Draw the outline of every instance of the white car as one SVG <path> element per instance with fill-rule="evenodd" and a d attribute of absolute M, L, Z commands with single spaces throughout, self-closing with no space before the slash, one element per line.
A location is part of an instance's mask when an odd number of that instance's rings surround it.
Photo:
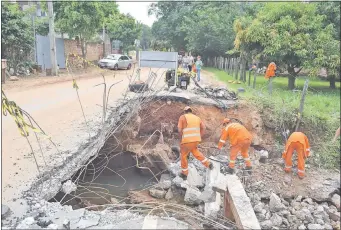
<path fill-rule="evenodd" d="M 121 69 L 125 69 L 125 68 L 129 70 L 130 69 L 132 65 L 132 61 L 128 56 L 119 54 L 111 54 L 106 57 L 106 58 L 99 60 L 98 65 L 99 67 L 104 68 L 112 69 L 116 70 Z"/>

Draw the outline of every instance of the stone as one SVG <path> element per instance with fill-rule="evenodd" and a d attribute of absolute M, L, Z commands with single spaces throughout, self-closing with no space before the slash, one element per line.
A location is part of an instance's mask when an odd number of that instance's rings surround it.
<path fill-rule="evenodd" d="M 257 216 L 258 220 L 263 221 L 267 220 L 265 218 L 265 214 L 261 213 L 257 213 L 259 214 Z"/>
<path fill-rule="evenodd" d="M 66 194 L 70 194 L 72 192 L 76 191 L 77 187 L 76 184 L 75 184 L 70 180 L 66 181 L 62 186 L 62 191 Z"/>
<path fill-rule="evenodd" d="M 199 197 L 199 199 L 206 203 L 209 202 L 214 202 L 216 199 L 216 192 L 213 191 L 211 187 L 205 187 L 205 190 L 203 191 Z"/>
<path fill-rule="evenodd" d="M 303 221 L 305 220 L 311 222 L 313 221 L 313 218 L 309 210 L 305 208 L 302 208 L 304 209 L 299 210 L 296 215 L 299 219 Z"/>
<path fill-rule="evenodd" d="M 30 225 L 32 225 L 36 222 L 35 221 L 33 217 L 28 217 L 24 219 L 16 228 L 17 229 L 26 229 L 30 228 Z"/>
<path fill-rule="evenodd" d="M 270 219 L 270 220 L 274 226 L 280 226 L 282 223 L 282 218 L 278 215 L 276 214 L 277 213 L 273 214 L 271 218 Z"/>
<path fill-rule="evenodd" d="M 171 200 L 174 196 L 174 195 L 171 188 L 170 187 L 165 196 L 166 201 L 167 200 Z"/>
<path fill-rule="evenodd" d="M 337 208 L 333 205 L 330 205 L 328 211 L 331 212 L 337 212 Z"/>
<path fill-rule="evenodd" d="M 12 81 L 18 81 L 20 79 L 18 77 L 14 76 L 10 76 L 9 80 Z"/>
<path fill-rule="evenodd" d="M 260 158 L 264 158 L 263 159 L 265 158 L 266 160 L 269 156 L 269 155 L 268 151 L 264 150 L 261 150 L 260 153 Z"/>
<path fill-rule="evenodd" d="M 265 219 L 268 220 L 271 218 L 271 213 L 269 212 L 268 211 L 265 215 Z"/>
<path fill-rule="evenodd" d="M 313 200 L 311 198 L 307 198 L 302 201 L 312 205 L 313 204 L 314 204 Z"/>
<path fill-rule="evenodd" d="M 264 203 L 260 202 L 258 204 L 254 206 L 254 211 L 257 213 L 261 213 L 264 207 Z"/>
<path fill-rule="evenodd" d="M 58 225 L 56 224 L 51 224 L 47 226 L 47 229 L 58 229 Z"/>
<path fill-rule="evenodd" d="M 5 218 L 10 214 L 10 210 L 8 206 L 7 205 L 3 205 L 2 203 L 1 208 L 1 218 Z"/>
<path fill-rule="evenodd" d="M 283 210 L 279 212 L 280 217 L 281 216 L 285 216 L 286 217 L 290 215 L 290 212 L 287 210 Z"/>
<path fill-rule="evenodd" d="M 323 229 L 327 230 L 331 230 L 334 228 L 329 224 L 325 224 L 323 227 Z"/>
<path fill-rule="evenodd" d="M 168 167 L 168 170 L 172 175 L 177 176 L 181 173 L 181 170 L 180 161 L 176 163 L 170 163 Z"/>
<path fill-rule="evenodd" d="M 336 221 L 340 220 L 340 212 L 329 212 L 329 218 L 333 220 L 334 221 Z"/>
<path fill-rule="evenodd" d="M 340 195 L 336 194 L 334 194 L 331 199 L 331 202 L 334 204 L 338 211 L 340 211 Z"/>
<path fill-rule="evenodd" d="M 301 203 L 295 201 L 295 202 L 292 203 L 292 207 L 296 210 L 300 210 L 302 207 L 301 208 Z"/>
<path fill-rule="evenodd" d="M 150 189 L 149 192 L 150 195 L 155 198 L 162 199 L 165 197 L 166 191 L 162 190 L 154 189 Z"/>
<path fill-rule="evenodd" d="M 173 179 L 172 183 L 178 187 L 181 187 L 181 182 L 182 184 L 183 180 L 181 177 L 177 176 Z"/>
<path fill-rule="evenodd" d="M 300 230 L 305 230 L 306 228 L 304 224 L 301 225 L 297 228 Z"/>
<path fill-rule="evenodd" d="M 245 92 L 245 89 L 243 88 L 238 88 L 238 92 Z"/>
<path fill-rule="evenodd" d="M 325 224 L 323 220 L 321 219 L 316 219 L 316 223 L 321 225 L 322 226 Z"/>
<path fill-rule="evenodd" d="M 324 227 L 319 224 L 308 224 L 307 228 L 308 226 L 308 230 L 318 229 L 320 229 L 318 230 L 323 229 L 323 228 Z"/>
<path fill-rule="evenodd" d="M 300 194 L 299 197 L 298 195 L 296 199 L 294 199 L 298 202 L 301 202 L 302 200 L 302 196 Z"/>
<path fill-rule="evenodd" d="M 82 218 L 75 226 L 71 226 L 71 229 L 75 229 L 73 228 L 79 229 L 83 229 L 98 225 L 100 218 L 100 216 L 94 215 L 95 216 L 90 216 L 85 219 L 85 217 Z"/>
<path fill-rule="evenodd" d="M 270 211 L 275 212 L 283 210 L 285 208 L 284 206 L 281 202 L 281 200 L 275 193 L 271 193 L 270 197 L 269 208 L 270 206 Z"/>
<path fill-rule="evenodd" d="M 171 186 L 172 182 L 169 174 L 162 174 L 159 182 L 155 187 L 158 188 L 165 189 L 169 189 Z"/>
<path fill-rule="evenodd" d="M 189 168 L 189 173 L 187 179 L 189 186 L 194 187 L 202 187 L 204 186 L 203 177 L 201 176 L 200 175 L 197 170 L 193 165 L 190 165 Z"/>
<path fill-rule="evenodd" d="M 199 198 L 201 194 L 201 192 L 196 188 L 189 187 L 186 192 L 184 199 L 185 203 L 189 205 L 198 205 L 202 202 L 201 201 Z"/>
<path fill-rule="evenodd" d="M 271 229 L 273 225 L 271 221 L 269 220 L 267 220 L 260 223 L 260 224 L 263 229 Z"/>
<path fill-rule="evenodd" d="M 111 197 L 110 200 L 112 204 L 118 204 L 119 203 L 118 199 L 117 199 L 113 197 Z"/>

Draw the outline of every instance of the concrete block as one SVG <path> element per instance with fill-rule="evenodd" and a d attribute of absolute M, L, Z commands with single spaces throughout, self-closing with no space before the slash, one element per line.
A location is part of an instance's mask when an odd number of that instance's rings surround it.
<path fill-rule="evenodd" d="M 184 198 L 185 203 L 191 205 L 197 205 L 201 203 L 201 200 L 199 198 L 201 194 L 201 193 L 198 189 L 194 187 L 195 188 L 191 187 L 188 187 Z"/>
<path fill-rule="evenodd" d="M 227 183 L 227 187 L 229 195 L 230 205 L 234 218 L 235 216 L 236 223 L 238 228 L 247 229 L 245 228 L 252 229 L 261 229 L 260 225 L 252 207 L 251 202 L 245 191 L 241 182 L 236 175 L 226 175 Z"/>
<path fill-rule="evenodd" d="M 213 202 L 209 202 L 205 203 L 204 214 L 207 217 L 216 218 L 218 213 L 219 212 L 222 200 L 222 197 L 220 193 L 215 192 L 215 201 Z"/>
<path fill-rule="evenodd" d="M 156 186 L 156 188 L 167 189 L 169 189 L 171 186 L 172 182 L 169 174 L 162 174 L 160 180 L 160 181 Z"/>
<path fill-rule="evenodd" d="M 166 191 L 162 190 L 154 189 L 150 189 L 149 192 L 151 196 L 159 199 L 163 199 L 165 197 Z"/>
<path fill-rule="evenodd" d="M 201 194 L 199 198 L 201 200 L 206 203 L 209 202 L 214 202 L 216 199 L 216 192 L 213 191 L 212 188 L 208 187 L 205 187 L 205 189 Z"/>
<path fill-rule="evenodd" d="M 187 179 L 189 186 L 194 187 L 203 187 L 204 185 L 202 175 L 201 177 L 197 170 L 193 165 L 190 165 L 189 168 L 189 173 Z"/>

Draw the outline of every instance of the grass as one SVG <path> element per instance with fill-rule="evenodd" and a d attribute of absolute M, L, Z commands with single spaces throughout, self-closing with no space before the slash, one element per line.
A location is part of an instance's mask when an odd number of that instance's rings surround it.
<path fill-rule="evenodd" d="M 329 82 L 320 80 L 316 78 L 310 78 L 308 92 L 306 96 L 300 131 L 302 131 L 308 136 L 314 152 L 314 156 L 311 160 L 318 165 L 326 167 L 340 167 L 340 143 L 333 143 L 331 142 L 336 130 L 340 125 L 340 82 L 336 83 L 337 89 L 333 90 L 329 88 Z M 262 74 L 256 77 L 256 88 L 252 90 L 253 74 L 251 77 L 251 87 L 248 86 L 248 71 L 247 74 L 247 82 L 239 84 L 227 83 L 231 80 L 235 79 L 224 71 L 213 68 L 207 67 L 203 69 L 214 74 L 219 81 L 226 82 L 228 88 L 237 91 L 238 88 L 244 88 L 246 92 L 238 94 L 241 98 L 257 106 L 264 119 L 270 119 L 274 121 L 276 127 L 275 130 L 278 135 L 278 140 L 281 140 L 280 134 L 285 128 L 293 132 L 296 122 L 301 96 L 301 92 L 306 78 L 302 77 L 296 79 L 296 87 L 299 91 L 294 92 L 287 89 L 288 79 L 284 77 L 276 77 L 273 81 L 273 92 L 271 97 L 268 92 L 268 83 Z"/>

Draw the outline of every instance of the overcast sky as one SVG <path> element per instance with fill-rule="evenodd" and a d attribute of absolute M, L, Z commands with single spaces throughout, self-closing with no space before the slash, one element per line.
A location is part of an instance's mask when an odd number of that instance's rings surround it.
<path fill-rule="evenodd" d="M 121 13 L 129 13 L 137 20 L 143 23 L 144 24 L 151 26 L 156 19 L 155 16 L 148 16 L 148 6 L 153 2 L 147 2 L 137 1 L 133 2 L 122 1 L 118 2 L 117 2 L 119 6 L 119 9 Z"/>

